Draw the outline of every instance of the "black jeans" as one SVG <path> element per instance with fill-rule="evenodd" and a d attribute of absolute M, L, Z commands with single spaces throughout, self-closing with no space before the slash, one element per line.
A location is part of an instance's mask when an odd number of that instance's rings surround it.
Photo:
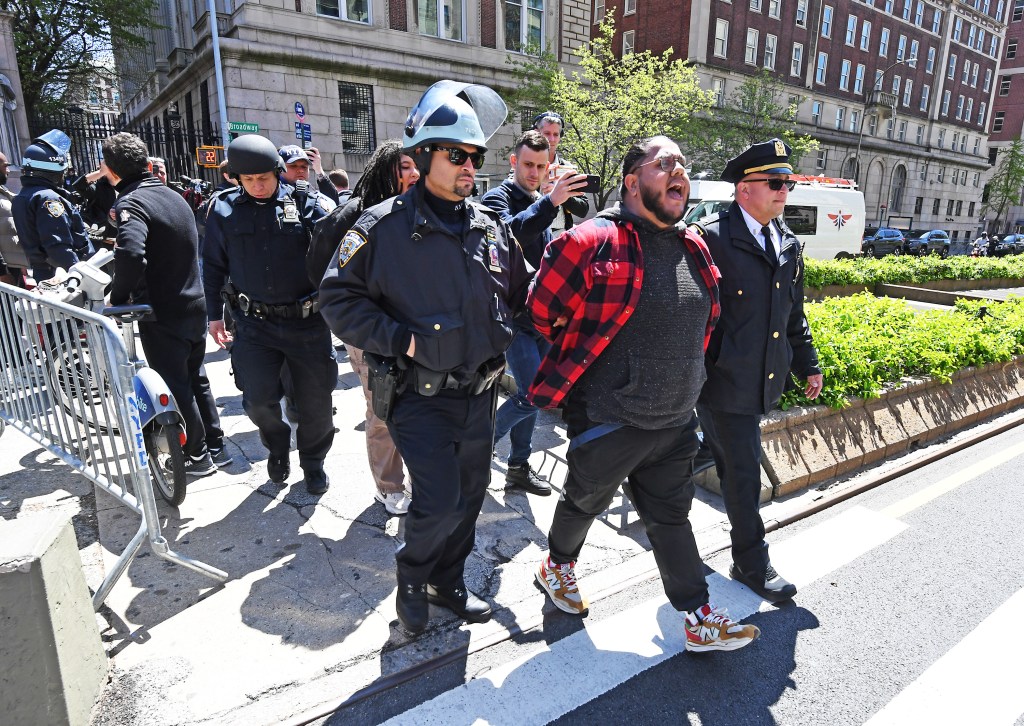
<path fill-rule="evenodd" d="M 237 315 L 235 341 L 231 350 L 231 359 L 237 387 L 242 391 L 244 410 L 259 430 L 262 443 L 273 457 L 287 456 L 290 449 L 291 428 L 282 418 L 281 402 L 283 391 L 281 380 L 282 369 L 286 362 L 294 380 L 294 399 L 298 412 L 296 438 L 301 467 L 306 471 L 319 471 L 333 441 L 334 431 L 331 395 L 337 383 L 338 369 L 329 330 L 319 314 L 306 320 L 258 320 L 242 315 Z"/>
<path fill-rule="evenodd" d="M 424 397 L 408 389 L 398 397 L 388 427 L 416 489 L 405 522 L 405 541 L 396 554 L 399 583 L 430 584 L 442 587 L 456 586 L 463 582 L 464 565 L 474 546 L 476 522 L 489 484 L 496 386 L 480 395 L 470 396 L 464 391 L 443 390 L 433 397 Z"/>
<path fill-rule="evenodd" d="M 733 562 L 743 572 L 755 575 L 764 573 L 770 561 L 765 536 L 765 528 L 759 512 L 759 503 L 761 483 L 761 460 L 760 415 L 728 413 L 698 403 L 697 410 L 704 437 L 712 452 L 721 486 L 723 499 L 730 524 Z"/>
<path fill-rule="evenodd" d="M 709 595 L 703 566 L 688 518 L 694 492 L 692 461 L 697 450 L 696 419 L 692 417 L 684 425 L 660 430 L 646 430 L 625 426 L 570 450 L 567 458 L 569 469 L 562 498 L 557 503 L 548 539 L 552 562 L 563 564 L 577 560 L 592 522 L 609 506 L 618 486 L 627 478 L 632 492 L 632 502 L 647 531 L 667 596 L 676 610 L 691 611 L 708 602 Z M 588 427 L 581 411 L 573 411 L 571 400 L 566 412 L 570 440 Z"/>

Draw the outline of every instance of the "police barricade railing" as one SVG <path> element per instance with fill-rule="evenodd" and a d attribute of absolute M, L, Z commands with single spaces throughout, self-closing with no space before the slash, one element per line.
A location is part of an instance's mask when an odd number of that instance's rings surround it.
<path fill-rule="evenodd" d="M 141 517 L 141 526 L 94 594 L 93 607 L 99 609 L 114 583 L 122 576 L 147 537 L 154 554 L 219 581 L 228 579 L 224 572 L 171 550 L 161 531 L 133 379 L 135 370 L 115 323 L 106 317 L 45 296 L 0 283 L 0 419 L 40 444 Z"/>

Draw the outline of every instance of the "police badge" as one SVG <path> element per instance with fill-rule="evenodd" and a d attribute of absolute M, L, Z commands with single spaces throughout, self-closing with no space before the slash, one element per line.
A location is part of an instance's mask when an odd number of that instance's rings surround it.
<path fill-rule="evenodd" d="M 295 202 L 290 200 L 284 201 L 283 210 L 283 221 L 293 223 L 299 221 L 299 214 Z"/>
<path fill-rule="evenodd" d="M 344 267 L 353 256 L 366 242 L 365 237 L 356 231 L 349 231 L 344 237 L 339 246 L 338 253 L 338 260 L 339 268 Z"/>

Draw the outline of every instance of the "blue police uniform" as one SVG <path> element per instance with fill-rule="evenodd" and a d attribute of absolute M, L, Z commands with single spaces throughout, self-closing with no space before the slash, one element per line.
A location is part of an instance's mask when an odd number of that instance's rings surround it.
<path fill-rule="evenodd" d="M 340 339 L 372 354 L 399 359 L 408 370 L 404 389 L 397 397 L 388 427 L 416 486 L 405 524 L 405 543 L 396 555 L 400 587 L 431 585 L 447 589 L 462 587 L 464 564 L 474 545 L 475 525 L 489 481 L 495 399 L 493 377 L 503 365 L 501 357 L 513 337 L 512 316 L 522 307 L 532 273 L 509 229 L 496 212 L 473 202 L 449 204 L 451 216 L 443 220 L 426 202 L 422 183 L 409 191 L 366 210 L 344 238 L 321 284 L 322 313 Z M 405 357 L 413 334 L 416 341 L 414 358 Z"/>
<path fill-rule="evenodd" d="M 237 387 L 242 391 L 244 410 L 260 431 L 261 439 L 273 458 L 288 458 L 291 430 L 282 417 L 280 402 L 284 394 L 281 379 L 286 362 L 294 383 L 293 401 L 297 410 L 297 445 L 300 463 L 305 473 L 319 472 L 334 437 L 331 395 L 337 381 L 337 364 L 328 327 L 320 315 L 317 291 L 306 275 L 305 260 L 313 224 L 335 208 L 332 201 L 314 192 L 298 198 L 290 185 L 279 183 L 276 195 L 266 201 L 254 199 L 240 187 L 220 193 L 212 201 L 207 219 L 203 256 L 203 281 L 209 320 L 222 320 L 225 300 L 230 307 L 236 326 L 231 356 Z"/>
<path fill-rule="evenodd" d="M 69 268 L 81 259 L 89 258 L 94 250 L 87 235 L 84 222 L 77 208 L 73 205 L 67 192 L 42 178 L 27 176 L 22 178 L 22 189 L 12 202 L 12 211 L 19 238 L 25 250 L 35 279 L 42 280 L 52 277 L 56 267 Z"/>

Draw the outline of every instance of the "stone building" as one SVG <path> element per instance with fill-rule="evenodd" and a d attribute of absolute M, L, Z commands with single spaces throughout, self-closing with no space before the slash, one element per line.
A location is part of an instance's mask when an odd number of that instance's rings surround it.
<path fill-rule="evenodd" d="M 998 149 L 1024 134 L 1024 0 L 1011 0 L 1007 18 L 1005 42 L 1001 57 L 993 104 L 993 114 L 989 138 L 989 162 L 996 164 Z M 998 225 L 993 224 L 993 232 L 1024 231 L 1024 205 L 1019 205 L 1010 209 L 999 221 Z"/>
<path fill-rule="evenodd" d="M 799 102 L 799 126 L 821 143 L 817 155 L 803 160 L 800 172 L 857 179 L 864 192 L 869 224 L 884 223 L 914 229 L 942 228 L 961 241 L 979 234 L 982 189 L 990 171 L 987 140 L 1008 8 L 1005 0 L 644 0 L 595 0 L 594 19 L 613 8 L 621 50 L 661 52 L 672 46 L 678 56 L 695 63 L 705 88 L 714 89 L 720 104 L 756 69 L 770 68 Z"/>
<path fill-rule="evenodd" d="M 507 58 L 532 45 L 539 45 L 566 61 L 590 32 L 589 0 L 281 0 L 217 0 L 217 14 L 228 120 L 233 124 L 254 125 L 278 145 L 296 142 L 296 103 L 302 104 L 314 145 L 322 151 L 325 168 L 343 167 L 356 177 L 379 141 L 400 137 L 406 116 L 425 88 L 443 78 L 483 83 L 500 90 L 512 84 Z M 155 12 L 162 29 L 154 31 L 150 53 L 119 58 L 120 71 L 125 80 L 125 111 L 129 120 L 179 120 L 185 129 L 202 128 L 205 141 L 219 137 L 218 106 L 207 5 L 197 1 L 161 0 Z M 480 176 L 484 188 L 490 180 L 504 178 L 509 164 L 494 152 Z M 494 149 L 510 146 L 517 129 L 508 124 L 491 143 Z"/>

